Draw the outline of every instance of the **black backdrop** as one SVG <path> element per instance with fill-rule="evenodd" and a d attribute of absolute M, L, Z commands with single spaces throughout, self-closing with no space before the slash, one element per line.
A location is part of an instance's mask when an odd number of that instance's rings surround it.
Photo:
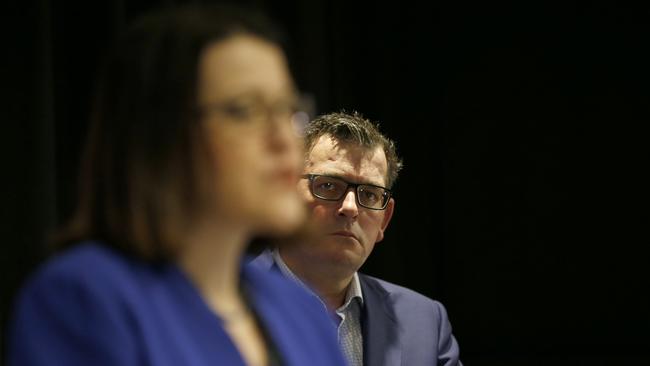
<path fill-rule="evenodd" d="M 369 6 L 342 0 L 276 1 L 257 1 L 286 28 L 292 40 L 291 60 L 300 88 L 314 97 L 318 111 L 356 110 L 381 123 L 383 130 L 396 140 L 406 166 L 396 186 L 397 210 L 387 235 L 363 269 L 367 272 L 409 287 L 442 301 L 447 307 L 466 365 L 650 365 L 650 271 L 648 267 L 648 152 L 650 12 L 646 7 L 594 2 L 497 4 L 493 2 L 420 5 L 415 1 Z M 44 233 L 63 220 L 73 207 L 78 156 L 86 128 L 89 96 L 96 67 L 114 34 L 135 16 L 150 8 L 175 1 L 65 1 L 39 0 L 5 5 L 3 28 L 2 88 L 3 92 L 2 129 L 3 187 L 2 196 L 1 319 L 5 328 L 13 294 L 25 275 L 44 257 Z"/>

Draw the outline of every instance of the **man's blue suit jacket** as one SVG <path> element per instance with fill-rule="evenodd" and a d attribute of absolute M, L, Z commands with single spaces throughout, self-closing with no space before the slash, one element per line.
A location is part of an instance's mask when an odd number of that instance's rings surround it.
<path fill-rule="evenodd" d="M 411 290 L 364 274 L 359 274 L 364 301 L 361 321 L 364 347 L 364 366 L 394 366 L 398 365 L 411 366 L 438 365 L 451 366 L 460 365 L 458 343 L 452 334 L 452 330 L 444 306 L 440 303 Z"/>
<path fill-rule="evenodd" d="M 453 366 L 460 365 L 458 343 L 452 334 L 452 330 L 444 305 L 409 289 L 366 275 L 359 273 L 364 305 L 361 318 L 365 366 Z M 263 269 L 281 272 L 273 258 L 271 252 L 266 250 L 252 262 Z"/>

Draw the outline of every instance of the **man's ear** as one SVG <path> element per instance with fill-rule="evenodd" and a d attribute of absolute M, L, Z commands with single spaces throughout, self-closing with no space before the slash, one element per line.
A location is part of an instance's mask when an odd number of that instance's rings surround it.
<path fill-rule="evenodd" d="M 383 240 L 384 236 L 384 232 L 388 226 L 393 214 L 395 205 L 395 200 L 391 197 L 384 211 L 384 215 L 380 229 L 377 238 L 376 242 Z"/>

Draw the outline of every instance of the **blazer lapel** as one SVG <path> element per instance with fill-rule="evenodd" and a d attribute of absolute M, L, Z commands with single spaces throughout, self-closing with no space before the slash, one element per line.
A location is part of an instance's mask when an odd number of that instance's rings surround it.
<path fill-rule="evenodd" d="M 364 356 L 364 366 L 394 366 L 401 365 L 401 347 L 398 335 L 398 328 L 396 320 L 396 316 L 390 302 L 389 293 L 374 279 L 364 275 L 359 274 L 364 301 L 364 306 L 361 319 L 362 325 Z"/>

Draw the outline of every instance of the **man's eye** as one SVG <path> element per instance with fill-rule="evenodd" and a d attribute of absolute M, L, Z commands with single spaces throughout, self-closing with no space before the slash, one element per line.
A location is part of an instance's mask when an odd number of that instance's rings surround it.
<path fill-rule="evenodd" d="M 363 193 L 367 201 L 372 202 L 376 202 L 378 201 L 378 197 L 376 193 L 369 191 L 364 191 Z"/>
<path fill-rule="evenodd" d="M 319 189 L 324 190 L 326 190 L 331 191 L 336 189 L 337 188 L 336 185 L 330 182 L 325 182 L 327 183 L 322 183 L 319 185 Z"/>

